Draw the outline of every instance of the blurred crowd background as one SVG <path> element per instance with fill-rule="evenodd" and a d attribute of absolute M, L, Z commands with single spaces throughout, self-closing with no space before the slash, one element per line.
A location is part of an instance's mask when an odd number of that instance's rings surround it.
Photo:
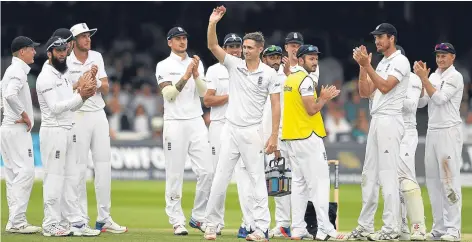
<path fill-rule="evenodd" d="M 155 75 L 156 64 L 170 54 L 166 39 L 167 30 L 175 26 L 181 26 L 190 34 L 188 53 L 200 55 L 206 69 L 217 61 L 206 48 L 206 34 L 209 15 L 215 6 L 222 4 L 229 10 L 217 28 L 220 43 L 226 33 L 235 32 L 241 35 L 254 31 L 262 31 L 265 36 L 267 45 L 274 44 L 283 47 L 285 35 L 294 30 L 303 34 L 306 43 L 317 45 L 323 53 L 320 57 L 320 85 L 335 84 L 343 93 L 323 110 L 325 124 L 328 134 L 327 142 L 355 140 L 364 143 L 369 127 L 368 101 L 359 97 L 357 87 L 358 66 L 352 59 L 352 49 L 356 46 L 363 44 L 374 54 L 374 63 L 383 58 L 375 52 L 375 46 L 369 32 L 382 22 L 389 22 L 396 26 L 399 33 L 398 42 L 405 50 L 412 65 L 415 60 L 424 60 L 435 71 L 434 45 L 441 42 L 451 42 L 458 52 L 455 65 L 464 77 L 465 86 L 461 112 L 466 140 L 472 143 L 472 87 L 471 83 L 472 61 L 472 33 L 470 29 L 472 3 L 468 2 L 6 2 L 5 2 L 1 2 L 1 69 L 2 77 L 11 60 L 10 44 L 15 36 L 24 35 L 44 44 L 56 28 L 69 28 L 76 23 L 85 22 L 91 28 L 99 28 L 92 38 L 92 48 L 102 53 L 111 87 L 109 95 L 103 97 L 107 104 L 106 110 L 109 120 L 112 138 L 120 140 L 162 139 L 163 111 L 163 99 L 157 86 Z M 35 90 L 36 79 L 46 58 L 44 46 L 41 46 L 28 78 L 35 108 L 35 132 L 40 128 L 40 113 Z M 427 108 L 419 109 L 417 116 L 419 134 L 424 137 L 427 126 Z M 205 121 L 209 124 L 209 109 L 203 106 Z"/>

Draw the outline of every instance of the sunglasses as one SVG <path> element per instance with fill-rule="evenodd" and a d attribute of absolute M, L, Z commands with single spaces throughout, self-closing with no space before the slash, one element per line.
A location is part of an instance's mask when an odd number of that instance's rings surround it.
<path fill-rule="evenodd" d="M 435 51 L 445 51 L 449 53 L 455 53 L 455 50 L 451 48 L 451 47 L 444 43 L 440 43 L 435 46 Z"/>
<path fill-rule="evenodd" d="M 271 54 L 276 53 L 282 55 L 282 48 L 278 46 L 273 45 L 269 47 L 264 50 L 263 55 Z"/>
<path fill-rule="evenodd" d="M 225 40 L 223 45 L 226 45 L 227 42 L 235 42 L 242 43 L 242 41 L 241 37 L 233 36 L 229 37 L 229 38 Z"/>
<path fill-rule="evenodd" d="M 48 50 L 53 47 L 57 47 L 66 46 L 67 44 L 66 40 L 65 40 L 61 38 L 59 38 L 48 46 L 47 49 Z"/>
<path fill-rule="evenodd" d="M 310 46 L 302 51 L 298 56 L 302 56 L 308 53 L 320 53 L 318 47 L 316 46 L 310 45 Z"/>

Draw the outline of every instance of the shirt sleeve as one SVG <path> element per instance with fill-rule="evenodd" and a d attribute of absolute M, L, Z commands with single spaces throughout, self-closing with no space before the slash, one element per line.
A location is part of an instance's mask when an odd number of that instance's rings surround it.
<path fill-rule="evenodd" d="M 237 57 L 227 54 L 225 54 L 225 56 L 223 64 L 228 70 L 232 69 L 237 67 L 237 65 L 241 59 Z"/>
<path fill-rule="evenodd" d="M 218 86 L 218 81 L 219 81 L 215 72 L 216 72 L 214 67 L 209 67 L 211 68 L 208 68 L 205 79 L 206 80 L 207 88 L 208 89 L 216 90 L 217 84 Z"/>
<path fill-rule="evenodd" d="M 276 70 L 271 69 L 271 73 L 270 77 L 269 84 L 268 88 L 269 94 L 279 93 L 281 92 L 280 81 L 277 76 L 277 73 L 274 71 Z"/>
<path fill-rule="evenodd" d="M 406 99 L 404 101 L 403 110 L 409 113 L 416 113 L 422 88 L 421 80 L 415 75 L 410 73 L 409 88 L 408 86 Z"/>
<path fill-rule="evenodd" d="M 169 74 L 167 70 L 163 66 L 163 62 L 159 62 L 156 67 L 156 77 L 158 85 L 166 81 L 171 82 L 169 79 Z"/>
<path fill-rule="evenodd" d="M 20 91 L 23 87 L 23 86 L 26 82 L 25 78 L 27 77 L 18 73 L 14 73 L 9 78 L 6 89 L 5 90 L 4 96 L 6 101 L 12 110 L 16 115 L 20 115 L 21 113 L 25 111 L 24 103 L 23 105 L 21 102 L 18 96 Z"/>
<path fill-rule="evenodd" d="M 107 76 L 107 74 L 105 68 L 103 57 L 99 52 L 98 55 L 99 53 L 98 68 L 98 79 L 106 78 Z"/>
<path fill-rule="evenodd" d="M 314 82 L 312 78 L 313 77 L 307 76 L 302 82 L 300 85 L 299 90 L 301 96 L 314 96 Z"/>
<path fill-rule="evenodd" d="M 42 95 L 47 105 L 53 114 L 57 115 L 63 113 L 67 111 L 71 111 L 78 110 L 84 103 L 80 94 L 74 93 L 70 99 L 62 101 L 58 101 L 58 98 L 54 81 L 55 80 L 48 77 L 43 77 L 37 80 L 37 91 L 39 95 Z"/>
<path fill-rule="evenodd" d="M 409 61 L 406 59 L 400 58 L 402 59 L 400 59 L 394 63 L 393 67 L 390 68 L 388 74 L 388 76 L 393 76 L 400 82 L 401 82 L 406 79 L 404 77 L 408 75 L 410 72 L 410 68 Z"/>
<path fill-rule="evenodd" d="M 431 97 L 431 100 L 437 105 L 442 105 L 450 100 L 459 90 L 461 94 L 462 94 L 464 86 L 462 74 L 458 73 L 456 75 L 449 79 L 444 81 L 442 81 L 440 89 L 436 90 Z"/>

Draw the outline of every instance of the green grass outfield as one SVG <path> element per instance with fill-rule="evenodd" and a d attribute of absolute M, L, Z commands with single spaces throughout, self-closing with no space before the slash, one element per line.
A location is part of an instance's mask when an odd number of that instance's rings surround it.
<path fill-rule="evenodd" d="M 189 236 L 181 237 L 173 236 L 171 227 L 168 223 L 168 218 L 164 211 L 165 204 L 164 195 L 165 183 L 161 181 L 112 181 L 112 218 L 121 225 L 128 226 L 129 232 L 121 235 L 103 234 L 94 238 L 75 237 L 59 238 L 47 238 L 40 235 L 13 235 L 4 232 L 8 214 L 5 191 L 5 182 L 1 181 L 1 241 L 35 241 L 114 241 L 118 242 L 125 241 L 203 241 L 203 234 L 189 227 Z M 361 208 L 361 191 L 359 185 L 340 185 L 340 230 L 347 232 L 354 228 Z M 235 185 L 230 185 L 227 195 L 225 221 L 226 227 L 218 241 L 244 241 L 236 239 L 236 234 L 242 217 L 237 196 L 237 190 Z M 34 184 L 27 215 L 29 222 L 35 225 L 41 225 L 43 215 L 42 192 L 42 183 L 38 182 Z M 462 222 L 463 241 L 472 241 L 472 188 L 462 188 L 463 195 Z M 190 216 L 195 189 L 195 182 L 185 182 L 184 187 L 182 205 L 188 221 Z M 94 225 L 96 217 L 96 206 L 93 185 L 88 183 L 89 214 L 92 219 L 90 226 Z M 428 230 L 431 226 L 432 220 L 430 202 L 425 188 L 423 188 L 423 197 L 425 206 L 426 220 Z M 381 209 L 376 213 L 376 228 L 381 227 Z M 269 201 L 272 217 L 274 219 L 274 203 L 271 197 Z M 383 209 L 383 203 L 378 207 Z M 284 241 L 275 239 L 271 241 Z"/>

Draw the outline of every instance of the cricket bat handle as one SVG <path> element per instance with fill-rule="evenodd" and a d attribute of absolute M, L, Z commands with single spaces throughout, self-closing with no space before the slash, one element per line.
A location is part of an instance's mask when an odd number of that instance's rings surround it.
<path fill-rule="evenodd" d="M 339 200 L 339 160 L 329 160 L 328 163 L 330 165 L 334 165 L 335 167 L 335 178 L 334 197 L 334 201 L 337 205 L 337 215 L 335 223 L 336 223 L 336 230 L 339 231 L 339 205 L 340 207 Z"/>

